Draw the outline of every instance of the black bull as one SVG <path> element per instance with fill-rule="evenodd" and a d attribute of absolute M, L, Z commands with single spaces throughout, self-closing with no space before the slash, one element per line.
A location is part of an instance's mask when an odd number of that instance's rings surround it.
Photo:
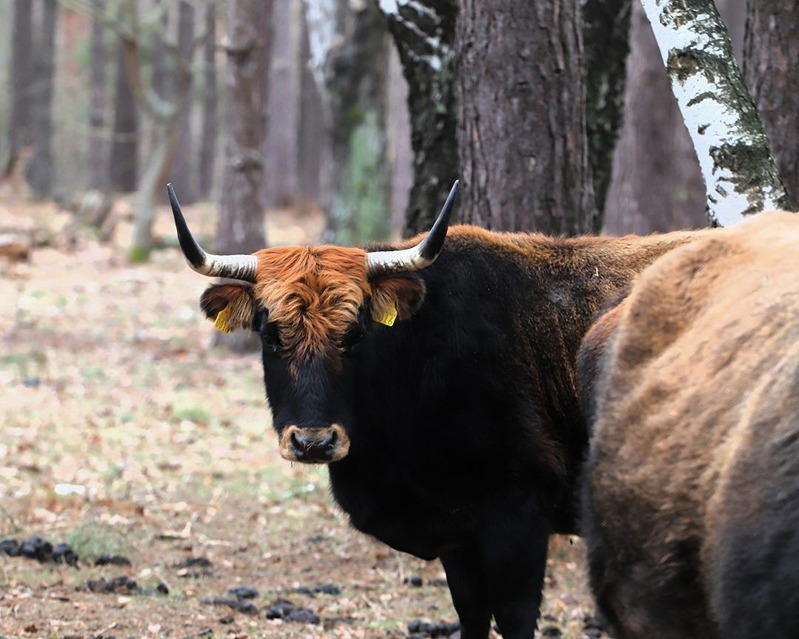
<path fill-rule="evenodd" d="M 648 237 L 554 239 L 538 234 L 499 234 L 465 226 L 448 229 L 445 214 L 424 242 L 363 249 L 331 247 L 266 249 L 250 256 L 209 256 L 190 237 L 175 197 L 170 193 L 181 242 L 191 266 L 205 275 L 220 275 L 245 280 L 244 285 L 212 285 L 203 296 L 202 307 L 210 319 L 222 315 L 225 327 L 253 329 L 261 333 L 266 388 L 283 456 L 291 460 L 328 463 L 332 493 L 355 527 L 399 550 L 443 563 L 464 639 L 486 639 L 492 615 L 506 639 L 532 638 L 538 618 L 549 534 L 575 532 L 573 484 L 588 439 L 578 403 L 573 361 L 582 337 L 598 309 L 627 285 L 633 276 L 662 253 L 695 237 L 690 232 Z"/>

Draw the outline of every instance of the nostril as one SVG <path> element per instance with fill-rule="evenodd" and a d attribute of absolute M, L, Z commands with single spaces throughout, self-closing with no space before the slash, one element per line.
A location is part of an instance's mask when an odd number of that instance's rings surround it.
<path fill-rule="evenodd" d="M 335 430 L 331 430 L 326 442 L 326 449 L 333 449 L 337 442 L 338 436 Z"/>
<path fill-rule="evenodd" d="M 306 446 L 302 438 L 298 436 L 297 430 L 290 433 L 290 440 L 293 447 L 298 451 L 304 451 Z"/>

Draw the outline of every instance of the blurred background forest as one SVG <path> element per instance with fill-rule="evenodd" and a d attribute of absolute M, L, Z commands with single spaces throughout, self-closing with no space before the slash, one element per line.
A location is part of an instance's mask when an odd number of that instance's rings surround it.
<path fill-rule="evenodd" d="M 447 0 L 408 2 L 349 0 L 192 0 L 7 0 L 0 5 L 0 84 L 7 89 L 0 94 L 0 199 L 52 201 L 74 212 L 76 221 L 110 237 L 121 198 L 136 223 L 128 254 L 134 261 L 145 260 L 154 246 L 153 223 L 167 181 L 173 182 L 183 203 L 209 202 L 219 206 L 216 249 L 249 253 L 265 245 L 263 212 L 280 207 L 325 215 L 324 241 L 355 243 L 424 231 L 454 177 L 464 180 L 460 219 L 496 229 L 533 229 L 564 234 L 588 231 L 643 232 L 705 225 L 703 188 L 694 153 L 673 100 L 650 29 L 637 2 L 608 0 L 565 3 L 563 11 L 534 9 L 521 0 L 487 3 Z M 781 0 L 717 0 L 768 133 L 790 194 L 797 179 L 795 105 L 797 90 L 796 2 Z"/>

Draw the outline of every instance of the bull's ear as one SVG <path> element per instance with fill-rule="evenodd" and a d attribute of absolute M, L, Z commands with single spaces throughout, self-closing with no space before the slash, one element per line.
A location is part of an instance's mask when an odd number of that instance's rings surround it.
<path fill-rule="evenodd" d="M 412 316 L 422 305 L 425 294 L 425 286 L 423 281 L 415 275 L 399 275 L 379 279 L 372 283 L 372 291 L 370 312 L 373 320 L 391 326 L 396 319 L 405 320 Z"/>
<path fill-rule="evenodd" d="M 232 284 L 227 283 L 209 286 L 201 296 L 200 305 L 202 310 L 208 318 L 215 322 L 215 326 L 224 332 L 239 329 L 251 329 L 257 306 L 255 302 L 253 288 L 248 285 Z"/>

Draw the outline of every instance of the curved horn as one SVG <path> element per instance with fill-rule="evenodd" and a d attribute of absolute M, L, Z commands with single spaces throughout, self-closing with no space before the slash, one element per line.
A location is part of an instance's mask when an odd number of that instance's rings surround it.
<path fill-rule="evenodd" d="M 206 253 L 199 245 L 191 233 L 180 208 L 174 189 L 168 183 L 167 190 L 172 209 L 180 246 L 191 268 L 200 274 L 212 277 L 221 277 L 246 281 L 254 283 L 256 279 L 257 257 L 250 255 L 233 255 L 223 256 Z"/>
<path fill-rule="evenodd" d="M 388 275 L 393 273 L 408 272 L 422 269 L 430 265 L 435 261 L 443 246 L 446 236 L 453 202 L 460 182 L 456 180 L 453 185 L 439 215 L 427 236 L 416 246 L 406 249 L 367 253 L 367 271 L 369 276 L 377 276 Z"/>

